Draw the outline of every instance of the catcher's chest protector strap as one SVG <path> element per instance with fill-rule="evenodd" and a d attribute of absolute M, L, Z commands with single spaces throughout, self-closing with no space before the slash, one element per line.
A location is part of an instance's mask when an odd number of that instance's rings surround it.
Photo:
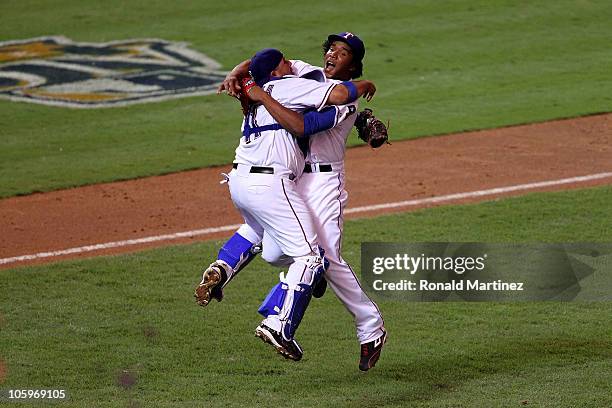
<path fill-rule="evenodd" d="M 250 126 L 245 126 L 245 127 L 242 134 L 246 137 L 254 133 L 259 133 L 264 131 L 284 129 L 281 125 L 276 123 L 276 124 L 267 125 L 256 127 L 251 128 Z"/>
<path fill-rule="evenodd" d="M 251 134 L 264 132 L 264 131 L 284 129 L 280 124 L 276 123 L 271 124 L 262 126 L 250 127 L 250 120 L 251 112 L 244 118 L 244 125 L 242 135 L 248 139 Z"/>

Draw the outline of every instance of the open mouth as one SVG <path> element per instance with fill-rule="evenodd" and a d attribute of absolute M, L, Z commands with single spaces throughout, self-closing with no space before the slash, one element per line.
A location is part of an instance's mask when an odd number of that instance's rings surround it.
<path fill-rule="evenodd" d="M 326 70 L 327 69 L 331 69 L 335 68 L 336 65 L 332 62 L 331 61 L 327 61 L 325 65 Z"/>

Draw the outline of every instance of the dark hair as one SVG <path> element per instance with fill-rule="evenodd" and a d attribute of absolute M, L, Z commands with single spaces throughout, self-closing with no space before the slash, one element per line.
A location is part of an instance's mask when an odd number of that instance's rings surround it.
<path fill-rule="evenodd" d="M 363 73 L 363 64 L 361 60 L 357 61 L 358 60 L 353 60 L 352 62 L 355 69 L 352 73 L 351 79 L 355 79 L 361 77 Z M 323 50 L 323 56 L 327 53 L 331 46 L 332 42 L 328 40 L 327 40 L 322 44 Z"/>

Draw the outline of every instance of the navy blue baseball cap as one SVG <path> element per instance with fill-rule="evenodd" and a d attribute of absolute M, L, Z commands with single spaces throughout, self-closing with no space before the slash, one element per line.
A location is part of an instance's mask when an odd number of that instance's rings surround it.
<path fill-rule="evenodd" d="M 282 52 L 276 49 L 271 48 L 267 48 L 259 51 L 252 57 L 249 66 L 249 72 L 258 86 L 262 86 L 271 79 L 271 73 L 279 64 L 283 58 Z"/>
<path fill-rule="evenodd" d="M 357 61 L 361 61 L 365 54 L 365 47 L 363 41 L 356 35 L 350 32 L 341 32 L 343 33 L 329 35 L 328 40 L 330 43 L 334 41 L 341 41 L 346 43 L 350 46 L 355 60 Z"/>

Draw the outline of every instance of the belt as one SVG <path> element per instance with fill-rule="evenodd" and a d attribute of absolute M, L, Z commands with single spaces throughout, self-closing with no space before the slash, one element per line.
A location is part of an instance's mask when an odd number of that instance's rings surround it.
<path fill-rule="evenodd" d="M 306 165 L 305 163 L 304 173 L 323 172 L 331 172 L 333 167 L 329 164 L 313 164 L 307 163 Z"/>
<path fill-rule="evenodd" d="M 270 167 L 252 166 L 251 165 L 249 173 L 271 174 L 274 174 L 274 168 Z M 233 163 L 233 168 L 236 169 L 238 168 L 238 163 Z"/>

